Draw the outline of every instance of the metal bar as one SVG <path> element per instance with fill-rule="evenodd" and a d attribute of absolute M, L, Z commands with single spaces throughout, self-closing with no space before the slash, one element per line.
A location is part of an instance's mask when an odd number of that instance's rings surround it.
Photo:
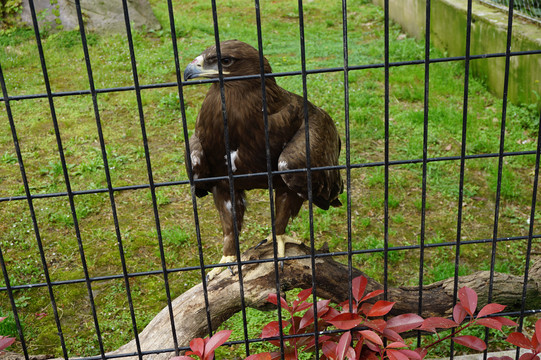
<path fill-rule="evenodd" d="M 354 65 L 349 65 L 349 71 L 355 71 L 369 69 L 385 68 L 385 63 L 375 63 L 377 64 Z M 76 91 L 55 92 L 50 95 L 54 97 L 59 97 L 81 95 L 90 95 L 92 91 L 86 90 L 78 90 Z M 178 87 L 178 82 L 170 82 L 156 84 L 140 85 L 140 90 L 174 87 Z M 344 67 L 332 67 L 330 68 L 314 69 L 306 70 L 306 75 L 336 72 L 342 72 Z M 130 91 L 136 90 L 134 86 L 126 86 L 122 87 L 95 89 L 96 93 L 104 93 Z M 47 98 L 48 94 L 33 94 L 29 95 L 25 95 L 9 96 L 9 100 L 15 101 L 42 98 Z M 421 65 L 425 63 L 425 60 L 412 60 L 408 61 L 390 62 L 388 67 L 397 67 L 411 65 Z M 491 53 L 489 54 L 471 55 L 470 60 L 476 60 L 492 58 L 506 57 L 507 53 Z M 434 58 L 430 59 L 430 63 L 452 62 L 465 60 L 465 56 L 455 56 L 457 57 Z M 302 71 L 292 71 L 288 72 L 267 73 L 264 77 L 285 77 L 297 75 L 302 75 Z M 207 79 L 203 80 L 194 80 L 182 82 L 182 86 L 188 86 L 200 84 L 219 82 L 217 79 Z M 541 50 L 531 50 L 527 51 L 520 51 L 508 53 L 511 57 L 529 55 L 536 55 L 541 54 Z M 248 79 L 259 78 L 261 75 L 245 75 L 225 78 L 224 82 Z M 5 101 L 7 97 L 0 97 L 0 101 Z"/>
<path fill-rule="evenodd" d="M 424 251 L 426 223 L 426 200 L 427 194 L 428 140 L 428 125 L 429 103 L 430 58 L 431 8 L 430 0 L 426 0 L 425 23 L 425 53 L 424 76 L 424 102 L 423 125 L 423 140 L 422 183 L 421 206 L 420 243 L 420 250 L 419 259 L 420 263 L 419 272 L 419 289 L 418 312 L 421 315 L 423 307 Z"/>
<path fill-rule="evenodd" d="M 0 265 L 6 286 L 4 291 L 7 291 L 8 296 L 16 325 L 24 356 L 26 360 L 29 360 L 29 356 L 25 338 L 14 296 L 5 261 L 3 255 L 2 247 L 0 242 Z M 23 161 L 18 141 L 18 137 L 16 132 L 11 109 L 11 105 L 8 99 L 5 104 L 7 116 L 9 122 L 16 153 L 21 173 L 26 185 L 26 178 L 24 174 L 25 170 L 24 169 Z M 2 94 L 7 98 L 7 89 L 1 64 L 0 65 L 0 85 L 2 90 Z"/>
<path fill-rule="evenodd" d="M 140 125 L 146 163 L 146 167 L 150 190 L 154 217 L 157 234 L 160 256 L 161 265 L 163 272 L 164 288 L 166 293 L 167 305 L 172 333 L 171 334 L 175 350 L 179 347 L 176 334 L 175 323 L 172 305 L 167 268 L 160 221 L 153 175 L 145 121 L 140 86 L 132 34 L 129 18 L 129 11 L 127 1 L 123 0 L 123 5 L 131 65 Z M 138 343 L 137 325 L 130 291 L 127 292 L 134 333 L 135 333 L 136 343 Z M 127 280 L 126 282 L 127 289 L 129 289 Z M 178 351 L 175 352 L 178 356 Z"/>
<path fill-rule="evenodd" d="M 501 198 L 501 187 L 503 168 L 503 155 L 505 148 L 506 119 L 510 64 L 510 53 L 512 38 L 513 12 L 513 8 L 514 0 L 510 0 L 509 6 L 507 36 L 505 66 L 504 83 L 502 101 L 502 115 L 500 135 L 500 144 L 498 162 L 498 173 L 497 184 L 494 213 L 493 238 L 491 253 L 491 262 L 488 289 L 488 303 L 492 302 L 493 292 L 493 284 L 495 268 L 497 248 L 497 241 L 495 240 L 498 236 L 499 214 Z M 486 327 L 485 334 L 485 342 L 488 342 L 489 336 L 489 329 Z M 487 360 L 488 349 L 484 351 L 483 359 Z"/>
<path fill-rule="evenodd" d="M 206 320 L 208 329 L 212 329 L 212 324 L 210 312 L 210 306 L 208 298 L 207 284 L 205 272 L 205 262 L 203 254 L 203 249 L 197 205 L 197 198 L 195 194 L 195 188 L 192 169 L 191 156 L 185 156 L 187 172 L 189 181 L 193 215 L 194 213 L 194 225 L 196 232 L 196 237 L 198 250 L 199 264 L 198 270 L 200 271 L 202 284 L 205 307 Z M 187 120 L 183 90 L 183 86 L 176 35 L 176 29 L 174 19 L 174 14 L 172 0 L 167 0 L 171 37 L 175 67 L 177 90 L 179 98 L 182 126 L 185 148 L 185 154 L 191 154 L 190 150 L 188 130 Z M 175 354 L 178 354 L 178 343 L 175 342 Z M 173 329 L 173 335 L 176 340 L 176 329 Z M 155 184 L 157 187 L 159 184 Z"/>
<path fill-rule="evenodd" d="M 60 341 L 63 357 L 67 360 L 68 354 L 57 305 L 51 284 L 51 281 L 42 241 L 32 200 L 30 194 L 30 190 L 28 181 L 22 160 L 22 156 L 19 148 L 14 124 L 12 123 L 13 119 L 10 119 L 10 124 L 18 158 L 26 195 L 32 221 L 41 261 L 47 285 L 49 296 Z M 29 3 L 32 20 L 33 28 L 39 55 L 41 68 L 43 76 L 52 117 L 55 118 L 54 104 L 52 99 L 50 86 L 40 34 L 39 29 L 36 12 L 33 0 L 30 0 Z"/>
<path fill-rule="evenodd" d="M 350 100 L 349 83 L 349 53 L 348 30 L 348 25 L 347 18 L 348 14 L 347 7 L 347 0 L 342 0 L 342 30 L 343 52 L 344 74 L 344 115 L 346 162 L 346 188 L 347 235 L 348 261 L 348 269 L 349 291 L 348 296 L 349 308 L 353 310 L 353 270 L 352 237 L 352 208 L 351 204 L 352 200 L 351 191 L 351 146 L 350 123 L 350 111 L 349 104 Z"/>
<path fill-rule="evenodd" d="M 320 356 L 319 351 L 319 335 L 317 310 L 316 283 L 315 269 L 316 265 L 315 256 L 313 213 L 313 200 L 312 175 L 310 149 L 310 131 L 308 111 L 307 71 L 306 66 L 306 56 L 305 41 L 303 0 L 298 0 L 299 35 L 300 39 L 301 70 L 303 101 L 303 112 L 305 129 L 306 172 L 307 180 L 308 207 L 309 217 L 310 247 L 311 252 L 312 284 L 312 297 L 313 303 L 314 325 L 315 359 L 319 360 Z"/>
<path fill-rule="evenodd" d="M 487 239 L 462 240 L 460 245 L 471 245 L 493 243 L 493 238 Z M 385 248 L 371 248 L 373 249 L 352 250 L 352 255 L 357 255 L 373 253 L 382 253 Z M 340 256 L 348 256 L 348 251 L 320 253 L 313 255 L 317 258 Z M 14 290 L 38 288 L 47 286 L 46 282 L 36 284 L 18 285 L 10 287 Z M 401 246 L 388 247 L 388 251 L 412 250 L 416 250 L 420 249 L 420 245 L 407 245 Z M 115 279 L 120 279 L 124 276 L 121 274 L 95 277 L 90 278 L 91 281 L 107 281 Z M 69 284 L 82 283 L 86 279 L 73 279 L 75 280 L 52 281 L 50 285 L 54 286 Z M 158 275 L 162 274 L 162 270 L 151 271 L 132 273 L 128 273 L 128 277 L 134 277 L 150 275 Z M 499 238 L 495 241 L 500 242 L 519 241 L 528 240 L 528 236 L 516 236 L 510 237 Z M 443 242 L 441 243 L 425 244 L 424 248 L 434 248 L 455 246 L 456 242 Z M 188 267 L 168 269 L 169 274 L 170 273 L 198 270 L 201 266 L 190 266 Z M 273 262 L 275 259 L 267 259 L 249 260 L 243 261 L 243 265 L 269 262 Z M 278 260 L 293 260 L 310 258 L 312 255 L 301 255 L 282 258 L 278 258 Z M 225 264 L 210 264 L 205 266 L 205 268 L 212 268 L 233 265 L 236 263 L 227 263 Z M 541 234 L 534 234 L 531 239 L 541 239 Z M 7 291 L 7 287 L 0 287 L 0 291 Z"/>
<path fill-rule="evenodd" d="M 389 166 L 408 165 L 422 163 L 424 159 L 407 159 L 405 160 L 395 160 L 389 161 Z M 132 190 L 137 190 L 149 188 L 150 184 L 142 184 L 140 185 L 135 185 L 116 187 L 111 188 L 113 192 Z M 385 166 L 385 162 L 369 162 L 367 163 L 350 164 L 351 169 Z M 68 196 L 67 192 L 39 194 L 30 195 L 32 199 Z M 460 160 L 461 156 L 449 156 L 443 157 L 427 158 L 427 163 L 436 162 Z M 108 188 L 102 188 L 91 190 L 73 191 L 73 195 L 95 194 L 108 192 Z M 491 153 L 487 154 L 465 155 L 465 160 L 474 159 L 500 157 L 499 153 Z M 526 151 L 506 152 L 501 155 L 507 157 L 527 155 L 536 155 L 535 149 L 530 151 Z M 164 187 L 189 184 L 189 180 L 171 182 L 155 183 L 155 187 Z M 339 165 L 335 166 L 312 167 L 312 172 L 333 169 L 346 170 L 346 165 Z M 204 182 L 208 182 L 228 179 L 227 175 L 226 176 L 214 177 L 195 179 L 193 183 Z M 276 175 L 289 173 L 306 172 L 306 168 L 275 171 L 271 174 Z M 243 174 L 236 174 L 232 176 L 235 178 L 243 178 L 263 176 L 268 174 L 264 172 L 259 173 Z M 26 194 L 21 196 L 1 197 L 0 202 L 22 200 L 27 200 Z"/>
<path fill-rule="evenodd" d="M 384 272 L 383 277 L 384 281 L 383 285 L 384 293 L 384 300 L 388 300 L 388 261 L 389 239 L 389 171 L 390 161 L 389 157 L 390 145 L 390 113 L 389 115 L 390 107 L 389 101 L 390 95 L 390 53 L 389 49 L 390 43 L 390 17 L 389 0 L 384 0 L 384 74 L 385 78 L 384 91 L 384 125 L 385 129 L 384 160 L 384 250 Z"/>
<path fill-rule="evenodd" d="M 263 45 L 261 25 L 260 0 L 254 0 L 255 6 L 256 23 L 258 43 L 259 59 L 261 82 L 261 91 L 263 107 L 263 116 L 265 136 L 265 144 L 269 200 L 269 205 L 271 221 L 271 236 L 273 243 L 273 254 L 275 278 L 275 287 L 278 300 L 281 295 L 281 288 L 278 257 L 278 252 L 276 238 L 275 218 L 276 216 L 275 212 L 273 188 L 273 174 L 271 158 L 269 130 L 269 118 L 266 91 L 266 81 L 264 63 Z M 277 301 L 277 312 L 280 347 L 280 355 L 283 360 L 285 355 L 284 338 L 282 312 L 281 301 Z"/>
<path fill-rule="evenodd" d="M 242 273 L 242 265 L 239 240 L 240 229 L 238 228 L 237 219 L 238 215 L 236 209 L 236 203 L 233 172 L 232 167 L 230 140 L 230 136 L 228 126 L 228 120 L 225 93 L 225 89 L 223 71 L 221 60 L 221 53 L 219 32 L 218 19 L 216 0 L 211 0 L 214 31 L 219 77 L 218 76 L 220 90 L 224 133 L 225 147 L 229 185 L 229 189 L 231 200 L 231 205 L 232 219 L 234 224 L 233 228 L 236 248 L 237 268 L 239 279 L 239 288 L 241 304 L 241 310 L 243 321 L 243 330 L 246 356 L 249 356 L 248 332 L 247 325 L 246 310 L 244 292 L 244 285 Z"/>

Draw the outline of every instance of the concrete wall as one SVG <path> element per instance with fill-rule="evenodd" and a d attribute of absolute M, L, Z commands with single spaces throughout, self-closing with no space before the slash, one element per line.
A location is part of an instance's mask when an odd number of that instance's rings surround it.
<path fill-rule="evenodd" d="M 466 18 L 467 10 L 467 0 L 431 0 L 431 41 L 434 46 L 447 52 L 448 56 L 465 56 L 467 22 Z M 505 52 L 507 33 L 507 14 L 474 1 L 473 8 L 471 43 L 470 53 L 474 55 Z M 541 54 L 511 57 L 508 98 L 515 104 L 529 104 L 536 103 L 541 108 Z M 425 30 L 425 22 L 426 0 L 389 0 L 389 11 L 391 19 L 402 26 L 407 33 L 420 39 L 424 38 Z M 484 81 L 491 92 L 501 97 L 503 93 L 505 62 L 505 57 L 499 58 L 472 60 L 470 64 L 473 75 Z M 513 22 L 511 51 L 541 50 L 541 28 L 515 18 Z M 372 0 L 376 5 L 383 6 L 383 0 Z"/>

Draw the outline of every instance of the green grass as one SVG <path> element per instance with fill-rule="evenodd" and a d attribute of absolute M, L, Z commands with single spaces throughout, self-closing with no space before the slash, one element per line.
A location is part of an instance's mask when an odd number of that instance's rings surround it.
<path fill-rule="evenodd" d="M 347 234 L 347 207 L 314 211 L 314 236 L 317 248 L 328 242 L 331 251 L 347 251 L 347 238 L 351 238 L 353 249 L 384 248 L 384 171 L 380 166 L 351 169 L 351 234 Z M 116 187 L 149 183 L 135 94 L 127 91 L 98 94 L 97 98 L 112 184 Z M 78 191 L 107 187 L 92 101 L 88 94 L 53 98 L 72 189 Z M 48 194 L 66 191 L 47 99 L 10 101 L 31 194 Z M 186 181 L 182 116 L 176 87 L 142 90 L 142 100 L 154 182 Z M 463 62 L 431 64 L 430 68 L 427 157 L 458 157 L 461 151 L 464 68 Z M 424 65 L 390 68 L 390 92 L 389 155 L 391 161 L 423 158 L 424 105 Z M 349 72 L 351 162 L 355 164 L 384 161 L 384 69 L 369 69 Z M 119 229 L 129 272 L 161 270 L 160 250 L 150 190 L 145 188 L 114 193 Z M 67 197 L 34 199 L 34 209 L 52 281 L 80 279 L 84 276 L 72 214 Z M 122 274 L 117 236 L 108 193 L 75 195 L 74 201 L 86 261 L 91 277 Z M 3 201 L 0 206 L 0 242 L 11 285 L 45 282 L 29 206 L 25 201 Z M 157 188 L 156 195 L 167 268 L 198 266 L 199 258 L 189 186 L 176 185 Z M 389 170 L 389 247 L 416 245 L 421 242 L 422 168 L 420 164 L 392 165 Z M 460 163 L 456 161 L 429 162 L 427 176 L 425 244 L 456 242 Z M 493 157 L 466 160 L 462 228 L 462 240 L 491 239 L 493 232 L 495 197 L 497 191 L 498 161 Z M 498 237 L 525 236 L 528 232 L 535 155 L 504 157 Z M 307 69 L 343 66 L 341 4 L 315 0 L 304 5 Z M 275 72 L 300 71 L 301 63 L 296 2 L 278 1 L 262 3 L 263 49 Z M 46 93 L 32 30 L 14 29 L 0 34 L 0 58 L 9 96 Z M 133 32 L 140 84 L 176 82 L 166 3 L 151 0 L 154 12 L 164 29 L 149 33 Z M 65 32 L 42 37 L 50 84 L 54 92 L 84 90 L 89 88 L 82 46 L 77 32 Z M 499 152 L 502 100 L 488 93 L 480 80 L 470 77 L 466 154 L 471 155 Z M 97 341 L 85 284 L 54 287 L 70 356 L 97 355 Z M 42 287 L 14 292 L 28 343 L 33 352 L 62 355 L 47 290 Z M 368 4 L 353 2 L 348 5 L 349 65 L 383 63 L 383 10 Z M 124 35 L 87 35 L 96 88 L 133 86 L 128 46 Z M 133 338 L 123 281 L 92 282 L 106 352 Z M 195 0 L 174 4 L 180 63 L 183 67 L 214 41 L 211 10 L 207 1 Z M 308 75 L 308 99 L 328 111 L 336 122 L 345 145 L 344 76 L 341 72 Z M 539 113 L 531 107 L 507 104 L 505 152 L 535 150 Z M 219 5 L 220 39 L 236 38 L 257 45 L 257 32 L 252 2 L 231 0 Z M 0 128 L 0 197 L 25 195 L 5 107 L 2 102 Z M 138 277 L 131 279 L 138 329 L 142 329 L 166 303 L 162 277 Z M 243 251 L 267 236 L 271 229 L 267 191 L 251 191 L 241 242 Z M 211 198 L 197 200 L 203 253 L 207 263 L 218 261 L 221 255 L 221 228 Z M 388 252 L 390 286 L 417 285 L 419 276 L 419 250 Z M 454 275 L 455 247 L 435 247 L 425 250 L 424 279 L 427 284 Z M 523 273 L 526 241 L 498 243 L 495 269 L 519 275 Z M 393 24 L 390 30 L 391 62 L 424 58 L 424 42 L 405 37 L 399 27 Z M 459 272 L 463 275 L 490 268 L 490 245 L 462 245 Z M 193 85 L 184 87 L 188 133 L 192 128 L 208 85 Z M 382 281 L 383 252 L 354 255 L 354 266 Z M 171 275 L 171 290 L 174 297 L 201 281 L 199 270 Z M 307 205 L 287 230 L 308 242 L 310 232 Z M 271 316 L 250 311 L 250 336 L 254 336 Z M 278 84 L 291 91 L 302 93 L 301 76 L 277 78 Z M 224 326 L 241 329 L 238 315 Z M 35 313 L 47 313 L 47 317 L 34 322 Z M 446 56 L 433 47 L 431 57 Z M 6 293 L 0 293 L 0 303 L 8 304 Z M 539 213 L 534 232 L 539 233 Z M 345 193 L 340 198 L 345 205 L 348 199 Z M 0 315 L 11 311 L 4 305 Z M 340 163 L 345 164 L 344 146 Z M 244 336 L 236 330 L 238 340 Z"/>

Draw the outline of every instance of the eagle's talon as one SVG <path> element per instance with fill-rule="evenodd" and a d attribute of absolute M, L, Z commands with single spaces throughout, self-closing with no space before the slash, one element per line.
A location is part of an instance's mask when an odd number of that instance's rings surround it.
<path fill-rule="evenodd" d="M 214 267 L 207 275 L 207 282 L 211 281 L 214 278 L 223 271 L 224 267 Z M 219 264 L 230 263 L 236 261 L 236 257 L 234 256 L 222 256 L 222 257 L 219 262 Z M 234 275 L 231 266 L 227 266 L 231 272 L 232 276 Z"/>
<path fill-rule="evenodd" d="M 259 248 L 261 246 L 266 243 L 267 243 L 268 239 L 266 238 L 264 239 L 257 244 L 254 248 L 255 249 Z"/>

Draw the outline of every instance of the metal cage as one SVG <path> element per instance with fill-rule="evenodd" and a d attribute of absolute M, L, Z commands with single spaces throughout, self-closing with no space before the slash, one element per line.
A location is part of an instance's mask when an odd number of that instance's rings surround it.
<path fill-rule="evenodd" d="M 348 8 L 346 0 L 342 0 L 343 52 L 343 66 L 334 68 L 308 69 L 306 65 L 303 0 L 298 0 L 298 11 L 301 61 L 301 71 L 267 74 L 261 69 L 261 76 L 291 77 L 301 76 L 304 101 L 308 98 L 307 78 L 313 74 L 333 72 L 343 74 L 343 84 L 345 123 L 345 162 L 339 166 L 346 176 L 347 210 L 348 222 L 348 251 L 328 254 L 328 256 L 345 255 L 351 267 L 351 256 L 372 252 L 383 253 L 384 263 L 382 279 L 386 289 L 389 269 L 388 254 L 395 251 L 414 250 L 420 252 L 419 283 L 423 284 L 424 249 L 437 246 L 455 250 L 454 298 L 457 299 L 458 275 L 461 246 L 482 243 L 492 245 L 491 280 L 495 270 L 494 265 L 498 244 L 510 241 L 527 241 L 524 274 L 524 294 L 521 311 L 507 314 L 519 317 L 539 313 L 541 309 L 526 308 L 526 292 L 532 245 L 541 235 L 534 232 L 537 199 L 541 142 L 538 134 L 536 149 L 522 152 L 505 152 L 507 92 L 511 59 L 518 56 L 541 56 L 541 50 L 513 53 L 511 46 L 513 23 L 513 0 L 509 2 L 506 52 L 474 55 L 469 54 L 472 19 L 472 0 L 468 1 L 465 56 L 431 58 L 430 31 L 426 31 L 425 38 L 424 59 L 398 62 L 390 62 L 389 32 L 390 22 L 388 0 L 384 3 L 384 63 L 351 64 L 348 58 L 348 51 L 352 46 L 348 40 Z M 139 80 L 138 65 L 127 0 L 122 0 L 132 74 L 133 86 L 96 89 L 84 18 L 79 0 L 75 1 L 89 86 L 88 90 L 52 92 L 34 2 L 29 0 L 36 42 L 46 93 L 32 94 L 10 94 L 6 85 L 6 75 L 0 66 L 0 84 L 2 88 L 2 101 L 6 111 L 1 117 L 8 122 L 24 189 L 22 195 L 14 194 L 0 199 L 0 207 L 17 201 L 27 202 L 33 227 L 32 231 L 39 250 L 40 262 L 39 267 L 44 281 L 13 285 L 4 256 L 10 246 L 0 245 L 0 262 L 4 282 L 0 292 L 7 295 L 18 329 L 19 338 L 26 360 L 30 355 L 26 344 L 27 336 L 20 323 L 19 312 L 14 292 L 42 288 L 46 289 L 58 333 L 62 356 L 67 360 L 69 351 L 63 333 L 61 315 L 57 305 L 58 294 L 55 289 L 75 284 L 85 284 L 99 349 L 96 355 L 85 359 L 107 358 L 94 300 L 93 285 L 97 282 L 112 280 L 123 281 L 133 331 L 137 345 L 137 353 L 122 356 L 144 356 L 162 352 L 178 353 L 189 348 L 177 344 L 169 279 L 171 274 L 183 271 L 197 271 L 204 283 L 206 269 L 223 265 L 209 264 L 203 250 L 196 196 L 191 192 L 200 266 L 177 269 L 168 268 L 165 258 L 156 189 L 182 185 L 187 191 L 198 180 L 189 175 L 189 179 L 170 182 L 155 182 L 147 136 L 148 127 L 141 94 L 145 89 L 164 88 L 176 88 L 180 100 L 182 127 L 186 147 L 188 147 L 188 127 L 184 94 L 185 87 L 213 81 L 182 82 L 182 78 L 172 0 L 166 0 L 169 11 L 170 35 L 176 76 L 176 81 L 171 83 L 141 84 Z M 136 97 L 148 182 L 119 187 L 113 185 L 98 99 L 101 94 L 131 91 Z M 55 103 L 60 98 L 90 95 L 107 187 L 73 191 L 70 181 L 70 171 L 66 161 Z M 499 153 L 468 155 L 466 151 L 466 134 L 468 114 L 470 62 L 488 58 L 505 58 L 505 69 Z M 48 102 L 50 114 L 45 115 L 52 120 L 65 191 L 35 194 L 26 173 L 25 160 L 19 144 L 21 134 L 17 130 L 12 103 L 40 99 Z M 428 157 L 429 76 L 431 63 L 463 62 L 465 66 L 461 152 L 459 156 Z M 390 70 L 395 67 L 424 66 L 423 158 L 391 160 L 389 154 L 389 136 Z M 350 98 L 349 79 L 351 72 L 362 72 L 368 69 L 382 69 L 384 73 L 384 161 L 356 162 L 351 159 L 349 127 Z M 154 220 L 160 249 L 161 269 L 134 273 L 129 271 L 126 262 L 117 206 L 119 194 L 125 191 L 150 189 Z M 84 274 L 83 278 L 59 281 L 53 281 L 50 275 L 51 267 L 46 257 L 36 210 L 35 200 L 42 198 L 60 198 L 68 201 Z M 123 272 L 92 276 L 88 268 L 84 245 L 86 240 L 81 236 L 75 202 L 78 195 L 107 194 Z M 384 231 L 383 248 L 369 249 L 356 249 L 352 247 L 351 222 L 353 216 L 351 206 L 351 170 L 356 169 L 371 169 L 383 168 L 384 176 Z M 407 246 L 389 246 L 389 168 L 405 164 L 416 164 L 422 168 L 421 217 L 419 243 Z M 444 161 L 460 163 L 460 175 L 456 224 L 456 240 L 435 245 L 425 243 L 427 184 L 429 164 Z M 493 158 L 498 161 L 497 184 L 492 237 L 485 239 L 473 239 L 462 233 L 462 212 L 464 196 L 465 163 L 471 159 L 481 159 Z M 502 238 L 498 232 L 502 173 L 506 158 L 516 156 L 536 156 L 528 234 Z M 137 333 L 141 330 L 134 308 L 130 278 L 148 276 L 161 276 L 166 294 L 175 348 L 147 352 L 139 346 Z M 257 28 L 258 50 L 263 57 L 263 38 L 259 0 L 254 1 Z M 214 36 L 215 43 L 220 43 L 220 30 L 216 0 L 211 0 Z M 313 269 L 315 264 L 312 202 L 308 202 Z M 243 310 L 246 352 L 249 353 L 248 342 L 262 340 L 248 338 L 246 328 L 247 317 Z M 430 0 L 426 0 L 426 29 L 430 29 Z M 236 264 L 242 285 L 242 262 Z M 419 294 L 419 308 L 423 307 L 423 290 Z M 319 169 L 312 169 L 308 164 L 308 183 L 310 188 L 310 173 Z M 273 197 L 270 191 L 269 202 L 272 215 Z M 231 185 L 236 176 L 230 172 L 228 177 Z M 492 296 L 492 281 L 489 285 L 489 301 Z M 268 173 L 262 174 L 268 176 L 273 172 L 268 164 Z M 281 286 L 277 275 L 277 292 Z M 263 85 L 262 95 L 265 100 L 265 89 Z M 219 81 L 223 89 L 223 77 Z"/>

